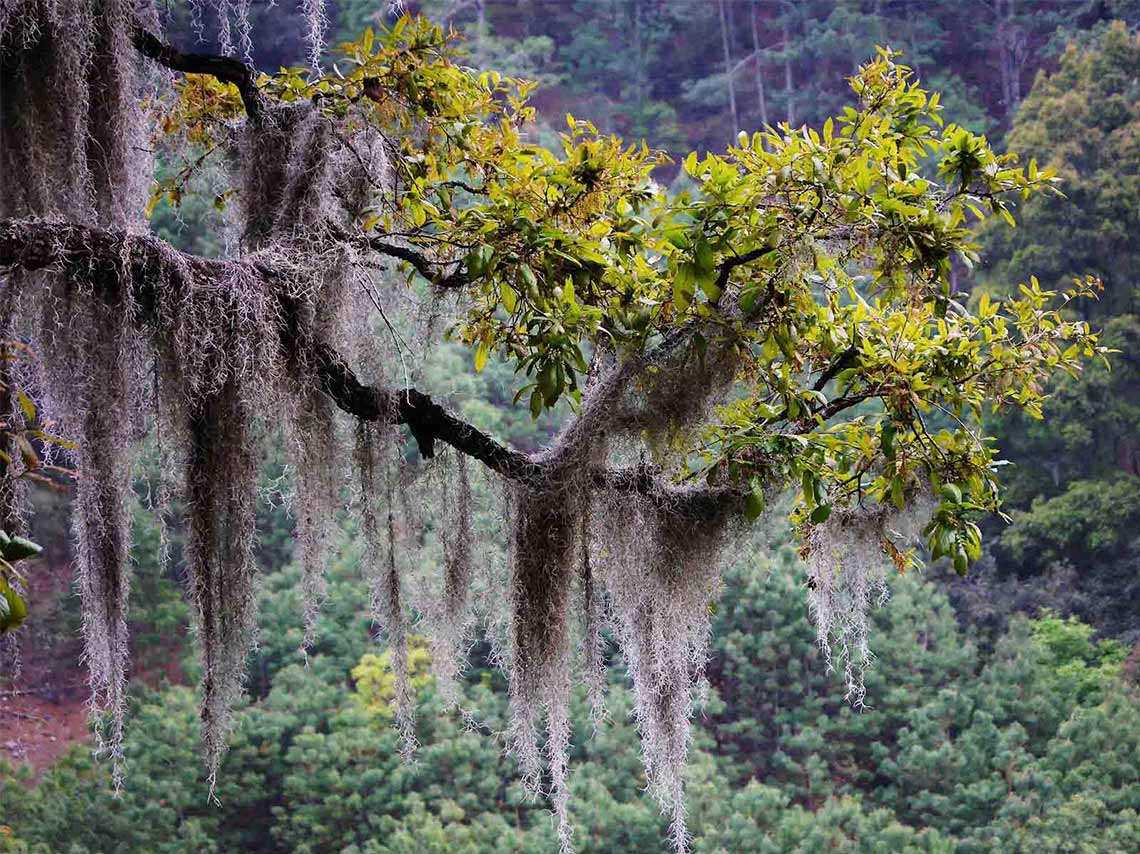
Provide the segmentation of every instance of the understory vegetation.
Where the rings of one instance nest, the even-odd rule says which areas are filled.
[[[763,531],[725,573],[733,596],[722,599],[714,619],[708,693],[699,709],[687,784],[693,850],[702,852],[867,850],[914,851],[1131,851],[1140,843],[1140,694],[1126,645],[1093,639],[1091,626],[1055,615],[1015,616],[999,636],[980,636],[961,627],[936,578],[907,577],[894,584],[891,605],[875,612],[873,631],[878,658],[866,678],[869,708],[856,712],[844,701],[841,675],[827,672],[804,608],[799,558],[785,531]],[[329,580],[331,602],[318,619],[307,663],[299,652],[302,569],[293,562],[267,575],[261,597],[262,645],[250,662],[251,696],[235,711],[234,737],[219,770],[215,805],[200,766],[195,692],[181,684],[134,693],[124,753],[130,777],[119,799],[110,798],[110,768],[78,746],[29,788],[29,778],[7,770],[2,794],[8,831],[2,851],[184,851],[539,852],[558,846],[549,803],[527,797],[515,766],[490,734],[508,725],[506,686],[479,643],[458,689],[464,716],[449,715],[442,686],[431,676],[427,644],[416,636],[410,647],[420,746],[414,763],[405,763],[391,705],[396,690],[389,653],[378,654],[369,634],[369,601],[356,579],[361,547],[349,541]],[[642,792],[647,782],[639,760],[630,691],[619,677],[608,688],[605,720],[593,731],[588,686],[575,690],[570,806],[576,850],[591,852],[659,851],[668,823]],[[163,599],[135,603],[139,620],[179,597],[171,586]]]

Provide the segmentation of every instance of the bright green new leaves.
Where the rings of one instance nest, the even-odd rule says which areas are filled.
[[[570,132],[562,136],[560,157],[544,149],[522,147],[506,158],[495,152],[479,172],[484,197],[448,214],[447,232],[452,243],[470,246],[464,268],[471,281],[469,310],[455,332],[466,343],[487,342],[533,379],[518,394],[529,394],[536,411],[553,406],[565,392],[577,397],[580,376],[588,369],[585,353],[602,339],[618,343],[643,342],[650,330],[650,318],[662,303],[656,290],[648,294],[637,280],[638,271],[656,285],[657,273],[639,252],[648,224],[641,212],[653,198],[649,172],[661,159],[647,149],[625,148],[617,138],[598,138],[592,125],[569,118]]]
[[[556,152],[530,143],[529,84],[464,67],[449,37],[427,22],[405,18],[392,29],[342,45],[335,77],[314,78],[292,69],[260,84],[278,100],[312,99],[342,136],[364,127],[379,130],[392,155],[393,182],[357,224],[361,244],[378,241],[412,251],[408,269],[461,296],[462,314],[451,333],[471,347],[477,371],[497,354],[524,375],[515,397],[536,416],[566,395],[577,402],[588,355],[599,350],[651,359],[664,343],[672,354],[735,364],[735,401],[695,432],[700,442],[683,455],[689,475],[732,485],[747,496],[747,515],[760,515],[765,486],[793,483],[803,488],[795,517],[803,526],[826,522],[835,506],[871,501],[902,508],[926,493],[941,501],[928,532],[932,553],[949,556],[961,572],[979,551],[972,515],[999,507],[994,450],[978,426],[984,412],[1014,406],[1040,418],[1045,379],[1058,370],[1075,373],[1084,359],[1105,352],[1086,324],[1071,320],[1065,309],[1070,300],[1094,295],[1098,283],[1090,279],[1059,295],[1033,281],[1001,304],[984,299],[973,314],[955,288],[955,266],[977,260],[970,227],[993,214],[1012,223],[1014,204],[1036,192],[1056,192],[1054,172],[993,152],[985,138],[942,121],[938,95],[927,94],[890,50],[882,50],[850,80],[856,103],[819,129],[779,129],[741,137],[722,154],[688,155],[681,166],[697,188],[671,198],[650,177],[665,158],[643,146],[628,146],[570,115]],[[911,559],[884,543],[902,570]]]
[[[686,210],[700,226],[676,244],[683,255],[675,269],[683,276],[700,269],[702,246],[713,246],[719,287],[732,296],[744,317],[731,331],[749,345],[741,378],[747,392],[720,413],[720,422],[707,430],[699,472],[713,482],[748,483],[759,475],[802,485],[797,520],[810,525],[826,521],[834,504],[877,502],[902,508],[922,493],[942,499],[927,530],[933,555],[950,557],[960,572],[979,554],[980,536],[971,516],[1000,507],[993,447],[978,429],[983,413],[1012,405],[1041,418],[1043,381],[1058,369],[1075,374],[1083,359],[1105,352],[1085,323],[1071,320],[1064,309],[1073,299],[1096,296],[1098,281],[1078,282],[1064,295],[1042,289],[1035,279],[1001,305],[984,298],[973,315],[951,287],[951,259],[975,260],[967,224],[993,213],[1009,218],[1014,198],[1053,188],[1054,175],[1031,164],[1027,173],[991,151],[984,138],[940,122],[937,100],[910,82],[909,72],[885,51],[851,82],[861,105],[816,131],[757,134],[726,157],[688,158],[683,166],[701,185],[701,194]],[[923,177],[918,166],[933,155],[940,159],[937,180]],[[903,569],[910,559],[886,545]],[[724,298],[714,291],[706,305]]]
[[[0,635],[13,630],[20,626],[27,617],[27,606],[23,598],[12,585],[13,580],[23,582],[23,576],[12,566],[17,562],[37,555],[43,550],[40,546],[22,537],[12,537],[0,529]]]

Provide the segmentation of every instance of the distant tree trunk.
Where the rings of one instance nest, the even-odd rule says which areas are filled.
[[[921,40],[920,26],[915,23],[923,19],[923,13],[920,0],[904,0],[902,10],[898,20],[896,30],[899,34],[903,48],[913,52],[920,57],[923,51],[915,49],[915,44]],[[926,79],[922,64],[918,60],[911,61],[908,56],[908,63],[913,69],[918,79]],[[886,26],[885,17],[882,26]]]
[[[754,57],[753,63],[755,84],[758,102],[761,124],[766,127],[769,123],[762,63],[761,58],[762,54],[759,40],[758,19],[758,0],[752,0],[752,7],[750,17],[752,44]]]
[[[641,104],[647,103],[651,98],[650,92],[651,86],[650,72],[649,37],[643,33],[643,0],[634,0],[633,4],[634,14],[634,49],[637,57],[636,70],[636,96]]]
[[[484,0],[478,0],[477,7],[478,12],[476,32],[476,39],[475,52],[481,66],[485,60],[485,46],[484,41],[486,37],[487,31],[486,4]]]
[[[724,56],[724,64],[729,103],[732,120],[734,137],[739,133],[740,127],[735,92],[729,35],[729,29],[727,17],[725,0],[718,0],[718,5],[722,44]]]
[[[1024,31],[1015,21],[1015,0],[993,0],[996,19],[996,32],[999,54],[999,70],[1002,89],[1002,96],[1007,118],[1011,118],[1020,103],[1020,72],[1026,56],[1026,40]]]
[[[792,58],[790,48],[791,39],[790,28],[790,20],[786,15],[782,27],[784,62],[785,90],[787,117],[787,123],[790,127],[795,125],[795,108]]]

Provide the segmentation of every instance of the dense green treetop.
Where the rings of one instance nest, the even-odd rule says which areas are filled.
[[[1098,302],[1083,305],[1085,315],[1101,317],[1140,312],[1140,255],[1134,237],[1140,225],[1140,39],[1119,21],[1105,33],[1095,50],[1070,46],[1061,58],[1059,70],[1049,75],[1042,74],[1022,106],[1008,138],[1009,147],[1054,168],[1063,182],[1064,196],[1031,198],[1020,210],[1020,229],[986,231],[985,252],[996,262],[986,277],[1001,284],[1012,271],[1032,269],[1041,280],[1053,286],[1067,282],[1073,275],[1096,274],[1106,286]]]

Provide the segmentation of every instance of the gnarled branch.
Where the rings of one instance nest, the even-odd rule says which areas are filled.
[[[212,259],[178,252],[156,236],[41,219],[0,220],[0,267],[31,271],[51,269],[82,277],[108,298],[116,297],[126,275],[134,283],[141,321],[153,321],[154,284],[169,275],[189,275],[203,282],[231,279],[234,265],[243,265],[273,285],[280,274],[257,253],[240,260]],[[331,345],[324,341],[316,344],[316,363],[322,388],[342,411],[362,420],[408,425],[424,457],[434,456],[436,442],[443,442],[478,461],[505,478],[537,487],[547,484],[556,467],[551,461],[506,447],[478,428],[454,415],[417,388],[385,389],[363,384],[345,360]],[[674,487],[643,468],[595,470],[590,477],[597,487],[642,494],[658,505],[680,515],[699,518],[713,517],[723,510],[726,502],[739,502],[740,496],[731,489],[698,489]],[[281,297],[286,315],[295,310],[286,295]],[[296,342],[283,340],[287,348]]]
[[[66,222],[29,219],[0,221],[0,266],[27,270],[56,269],[90,280],[107,295],[114,295],[125,272],[137,286],[135,299],[146,314],[155,301],[150,283],[160,280],[164,273],[185,271],[200,281],[226,281],[234,265],[242,264],[270,282],[279,276],[255,254],[239,261],[206,258],[178,252],[152,235],[134,235],[115,229],[99,229]],[[427,395],[413,388],[394,391],[362,384],[345,361],[330,345],[321,343],[316,354],[319,377],[324,389],[342,410],[362,420],[387,420],[409,426],[425,458],[433,456],[435,440],[446,442],[509,479],[533,482],[541,479],[542,467],[520,452],[506,448],[481,431],[447,412]],[[284,308],[288,314],[295,308],[283,295]]]
[[[136,21],[132,30],[132,40],[136,49],[145,56],[171,70],[186,73],[203,74],[212,76],[224,83],[232,84],[237,88],[247,114],[255,122],[263,112],[264,97],[256,85],[256,70],[235,58],[196,53],[184,53],[162,41]]]

